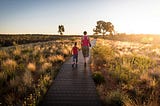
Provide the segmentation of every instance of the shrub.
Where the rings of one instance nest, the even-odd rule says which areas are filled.
[[[32,72],[35,72],[36,71],[36,67],[35,63],[30,63],[27,65],[27,69]]]
[[[104,77],[100,71],[97,71],[93,73],[92,76],[93,79],[96,84],[100,84],[105,82],[105,78]]]
[[[14,55],[16,56],[20,56],[21,54],[21,49],[18,47],[16,47],[16,48],[13,52]]]
[[[53,63],[57,62],[56,61],[56,56],[53,55],[53,56],[48,57],[48,60]]]
[[[5,95],[5,99],[4,97],[5,101],[5,103],[9,105],[11,105],[15,104],[16,100],[16,94],[12,93]]]
[[[69,50],[67,48],[63,48],[65,49],[62,49],[62,52],[65,58],[69,53]]]
[[[9,55],[6,51],[0,50],[0,59],[5,59],[9,57]]]
[[[49,72],[51,70],[52,66],[52,64],[47,62],[43,64],[42,63],[41,72],[43,75],[46,71]]]
[[[56,56],[52,56],[48,57],[49,61],[53,63],[60,62],[64,62],[64,57],[61,55],[54,55]]]
[[[9,81],[10,77],[12,79],[14,76],[16,70],[17,64],[17,62],[16,61],[11,59],[7,59],[7,60],[2,62],[2,69],[7,76]]]
[[[19,83],[20,79],[19,81],[16,77],[15,79],[10,80],[9,86],[12,88],[16,88]]]
[[[107,96],[106,95],[105,104],[107,104],[109,106],[125,106],[127,100],[128,102],[129,98],[118,90],[117,91],[113,91],[109,92]]]
[[[99,66],[103,66],[104,64],[108,64],[108,61],[109,63],[114,56],[114,51],[108,46],[103,45],[103,46],[98,45],[94,47],[93,46],[92,53],[92,59],[93,57],[92,61],[94,65]]]
[[[65,60],[63,56],[61,55],[57,55],[56,58],[57,58],[57,62],[64,62]]]
[[[12,60],[13,59],[9,59],[7,60],[2,63],[2,67],[4,70],[5,71],[6,70],[15,71],[17,65],[16,61]]]
[[[41,63],[45,62],[45,58],[41,55],[39,59],[39,63]]]
[[[143,72],[144,72],[150,68],[154,66],[155,62],[150,59],[149,57],[145,56],[133,55],[132,57],[132,55],[128,58],[128,62],[130,62],[131,67],[134,69],[138,69],[142,71]]]
[[[33,80],[32,75],[30,71],[25,71],[23,78],[23,82],[26,87],[31,87],[32,86],[32,82]]]
[[[0,71],[0,89],[4,83],[6,79],[3,72]]]

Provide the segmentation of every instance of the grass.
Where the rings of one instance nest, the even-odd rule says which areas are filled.
[[[99,71],[95,71],[92,75],[92,77],[94,81],[96,84],[100,84],[105,82],[105,80],[101,72]]]
[[[29,71],[25,71],[23,78],[23,80],[24,86],[29,88],[32,87],[33,77],[32,78],[32,73]]]
[[[25,44],[40,42],[46,42],[50,41],[54,40],[53,41],[57,40],[61,40],[62,38],[62,41],[70,39],[68,40],[70,41],[75,41],[75,37],[76,38],[81,36],[69,35],[71,36],[67,35],[62,36],[58,35],[51,35],[35,34],[0,34],[0,47],[15,46]]]
[[[104,83],[99,83],[101,84],[97,85],[97,90],[103,103],[103,105],[124,106],[156,106],[160,105],[159,90],[160,85],[159,62],[159,53],[160,47],[159,49],[159,44],[155,44],[155,42],[152,42],[156,39],[150,37],[148,38],[149,42],[147,41],[149,43],[144,43],[144,38],[140,36],[140,37],[135,39],[139,39],[139,42],[136,41],[132,42],[129,41],[133,41],[133,36],[127,36],[127,40],[126,38],[121,38],[121,36],[116,36],[112,38],[107,37],[104,39],[97,39],[97,43],[95,47],[92,48],[91,65],[94,74],[99,70],[100,75],[103,75],[100,77],[104,77],[105,81]],[[95,81],[97,84],[96,80],[93,81]],[[95,79],[94,77],[92,78]]]
[[[49,71],[52,69],[52,64],[48,62],[44,63],[43,62],[41,69],[42,73],[46,73],[44,72]]]
[[[35,72],[36,71],[36,67],[35,63],[30,63],[27,65],[27,69],[32,72]]]
[[[80,39],[75,37],[67,37],[61,38],[63,39],[57,40],[60,39],[55,37],[53,41],[36,43],[35,43],[23,45],[18,45],[18,43],[14,46],[0,49],[0,100],[0,104],[5,105],[38,105],[38,104],[43,98],[43,97],[56,76],[61,65],[70,55],[70,51],[73,46],[75,41],[78,42],[78,46],[80,46]],[[31,37],[27,38],[28,39]]]

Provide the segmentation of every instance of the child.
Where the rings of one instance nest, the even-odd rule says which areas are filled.
[[[72,66],[73,68],[75,63],[77,66],[78,59],[78,51],[77,42],[75,42],[73,49],[72,47],[73,60]]]

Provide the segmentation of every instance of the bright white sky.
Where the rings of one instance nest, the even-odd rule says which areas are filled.
[[[24,33],[53,34],[57,34],[58,29],[58,25],[64,25],[65,29],[65,34],[82,34],[85,29],[89,34],[93,34],[93,28],[95,28],[97,20],[101,20],[108,21],[112,22],[115,27],[115,31],[122,33],[129,33],[160,34],[160,0],[0,0],[0,33]]]

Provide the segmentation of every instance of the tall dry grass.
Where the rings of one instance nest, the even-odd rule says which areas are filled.
[[[29,71],[25,71],[23,78],[23,82],[26,87],[31,87],[32,85],[33,80],[32,73]]]
[[[8,59],[2,62],[2,66],[0,67],[2,67],[2,71],[9,77],[13,77],[13,76],[15,73],[17,66],[17,62],[15,60],[11,59]]]
[[[27,68],[29,71],[34,72],[36,71],[36,64],[34,63],[28,63]]]
[[[13,47],[5,48],[2,50],[0,50],[0,99],[0,103],[3,105],[38,105],[41,99],[45,94],[48,88],[55,77],[56,76],[61,65],[66,59],[66,57],[70,56],[70,50],[74,44],[75,39],[70,39],[66,40],[62,39],[58,40],[46,42],[36,43],[24,45],[17,45]],[[77,41],[80,42],[80,39]]]
[[[158,92],[159,92],[160,83],[159,77],[160,79],[160,75],[158,71],[159,63],[159,58],[157,54],[153,53],[154,50],[158,51],[159,49],[160,48],[155,48],[155,46],[151,44],[143,44],[136,42],[137,43],[129,42],[113,41],[101,39],[98,39],[95,47],[94,48],[93,46],[91,59],[92,59],[91,64],[93,72],[94,71],[100,71],[105,79],[105,83],[101,83],[101,86],[98,86],[98,90],[99,94],[103,101],[104,105],[114,105],[135,106],[156,106],[160,104],[158,101],[160,100],[159,96],[160,96]]]

